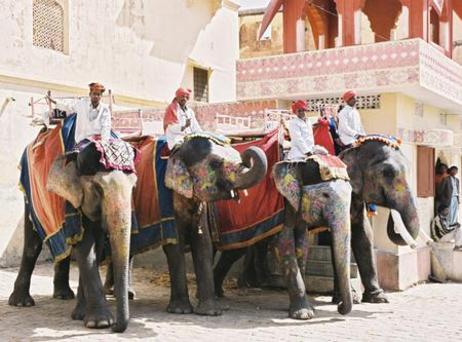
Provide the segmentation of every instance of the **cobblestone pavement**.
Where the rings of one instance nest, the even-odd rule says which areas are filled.
[[[317,308],[317,318],[310,321],[301,322],[287,318],[287,297],[284,292],[228,289],[228,297],[221,302],[228,309],[222,317],[203,317],[195,315],[173,315],[165,312],[170,290],[165,285],[165,276],[154,277],[151,270],[135,269],[135,288],[137,292],[137,299],[131,302],[131,321],[126,332],[122,334],[113,334],[108,330],[92,330],[84,328],[82,322],[70,320],[70,314],[75,302],[52,299],[52,265],[46,264],[37,267],[32,280],[31,294],[35,298],[36,306],[31,308],[15,308],[7,305],[8,297],[12,289],[17,269],[0,269],[0,341],[117,341],[122,340],[197,341],[279,341],[444,341],[462,341],[462,284],[429,284],[421,285],[400,293],[389,293],[391,304],[379,305],[367,304],[355,305],[352,313],[346,316],[338,315],[335,306],[330,304],[328,297],[317,297],[313,299]],[[72,288],[76,288],[76,268],[72,267]]]

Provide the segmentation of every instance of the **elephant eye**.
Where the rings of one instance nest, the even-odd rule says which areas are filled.
[[[210,167],[213,169],[218,169],[222,167],[223,163],[223,161],[222,160],[214,159],[210,161]]]
[[[396,175],[396,173],[394,169],[390,167],[385,168],[382,172],[384,177],[387,178],[394,178]]]

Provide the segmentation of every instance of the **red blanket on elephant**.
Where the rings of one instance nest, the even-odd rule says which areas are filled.
[[[327,150],[331,155],[335,155],[335,149],[334,142],[331,135],[328,121],[324,119],[322,119],[318,121],[318,122],[313,128],[314,139],[316,145],[322,146],[327,149]]]
[[[284,200],[277,190],[271,175],[271,171],[274,164],[280,160],[280,155],[277,130],[270,133],[261,139],[246,143],[237,144],[233,146],[240,152],[252,146],[260,147],[266,154],[268,161],[268,171],[266,177],[257,185],[248,190],[248,196],[246,197],[241,193],[239,202],[230,200],[217,202],[215,205],[216,211],[216,228],[218,232],[219,241],[217,247],[221,250],[234,249],[244,247],[252,244],[281,230],[284,218]]]

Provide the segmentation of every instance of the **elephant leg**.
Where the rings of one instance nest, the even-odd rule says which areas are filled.
[[[222,252],[218,261],[213,271],[214,272],[214,276],[215,292],[218,297],[224,297],[224,291],[222,286],[225,278],[231,268],[233,264],[243,256],[246,250],[245,247],[241,249],[231,250]]]
[[[352,240],[352,248],[358,267],[364,289],[362,301],[372,303],[388,303],[388,299],[380,287],[378,282],[377,269],[375,262],[373,247],[373,233],[370,224],[365,215],[363,202],[353,196],[353,200],[351,204],[351,218]]]
[[[335,304],[339,304],[341,301],[341,293],[340,295],[338,280],[337,273],[334,261],[335,256],[334,253],[332,243],[330,243],[330,247],[332,264],[333,268],[334,276],[334,288],[332,298],[332,303]],[[352,295],[353,304],[359,304],[361,303],[361,299],[359,295],[356,291],[352,286],[350,286]]]
[[[351,235],[350,222],[344,218],[348,216],[348,208],[345,207],[343,213],[339,212],[331,218],[329,225],[331,228],[332,239],[333,261],[335,276],[334,283],[336,281],[340,299],[341,299],[338,305],[338,312],[343,315],[350,313],[352,309],[353,300],[352,299],[350,279],[351,241]]]
[[[113,295],[114,293],[114,279],[113,264],[111,260],[109,263],[108,261],[106,272],[104,286],[103,285],[104,289],[106,295]]]
[[[295,245],[295,253],[297,260],[298,266],[303,279],[305,279],[306,267],[308,255],[308,240],[306,234],[307,230],[306,229],[306,223],[300,221],[294,231]]]
[[[23,306],[27,307],[36,305],[33,299],[30,295],[30,283],[32,274],[38,257],[42,248],[42,241],[37,233],[33,228],[31,220],[30,220],[28,211],[26,208],[24,218],[24,245],[20,268],[14,285],[14,289],[8,300],[8,304],[12,306]]]
[[[167,310],[169,313],[182,314],[187,314],[192,313],[193,309],[189,299],[186,276],[184,250],[184,246],[181,242],[178,244],[168,244],[163,247],[164,253],[166,254],[169,271],[171,292],[170,301]]]
[[[213,254],[211,237],[208,229],[203,229],[199,232],[198,226],[191,230],[191,247],[194,266],[197,282],[199,304],[194,310],[195,314],[213,316],[221,315],[222,311],[216,301],[213,272]]]
[[[296,214],[293,209],[287,206],[286,219],[283,230],[279,233],[278,240],[278,251],[282,261],[283,272],[289,295],[290,306],[289,307],[289,317],[296,319],[306,320],[314,317],[314,309],[308,300],[306,293],[305,283],[297,261],[295,237],[294,230],[296,226]]]
[[[69,256],[64,259],[56,263],[54,267],[54,290],[53,297],[56,298],[65,300],[72,299],[76,296],[71,288],[70,289],[69,283],[70,261],[71,257]]]
[[[104,291],[106,295],[114,295],[114,274],[113,265],[112,261],[107,264],[107,266],[104,285],[103,284]],[[133,256],[130,257],[129,266],[129,270],[128,277],[129,275],[128,283],[129,281],[128,297],[130,300],[134,300],[136,296],[136,293],[132,285],[133,260]]]
[[[84,323],[87,328],[106,328],[112,325],[113,321],[113,317],[110,311],[105,298],[103,287],[99,273],[95,247],[94,227],[88,226],[84,230],[83,239],[75,246],[75,252],[79,268],[80,276],[80,286],[85,302],[85,312]]]
[[[242,268],[238,278],[238,284],[237,282],[239,288],[243,288],[258,287],[258,282],[256,272],[256,251],[255,244],[246,249],[244,255],[245,255]]]
[[[85,316],[86,308],[86,304],[85,297],[83,291],[83,285],[81,277],[79,277],[79,283],[77,293],[77,302],[75,307],[70,317],[74,320],[84,320]]]

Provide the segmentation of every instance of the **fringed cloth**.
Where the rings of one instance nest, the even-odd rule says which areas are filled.
[[[362,137],[361,137],[353,144],[353,148],[358,147],[365,143],[365,142],[372,141],[380,142],[384,144],[389,146],[394,149],[399,150],[400,146],[402,142],[399,138],[392,136],[377,134],[371,134],[373,135],[369,135]]]
[[[264,179],[257,185],[249,189],[247,198],[241,194],[239,202],[231,200],[217,202],[211,205],[211,209],[209,212],[209,220],[212,224],[212,237],[218,237],[217,248],[220,250],[226,250],[240,248],[249,246],[260,240],[277,233],[282,229],[284,220],[284,199],[277,190],[273,179],[271,175],[271,170],[274,164],[279,161],[280,156],[277,130],[270,133],[261,139],[251,142],[233,145],[241,153],[248,148],[252,146],[260,147],[266,154],[268,161],[268,172]]]
[[[309,157],[308,159],[315,161],[319,165],[320,176],[323,181],[328,181],[336,179],[340,179],[348,181],[350,180],[347,171],[347,166],[337,157],[333,155],[326,155],[316,154]]]

